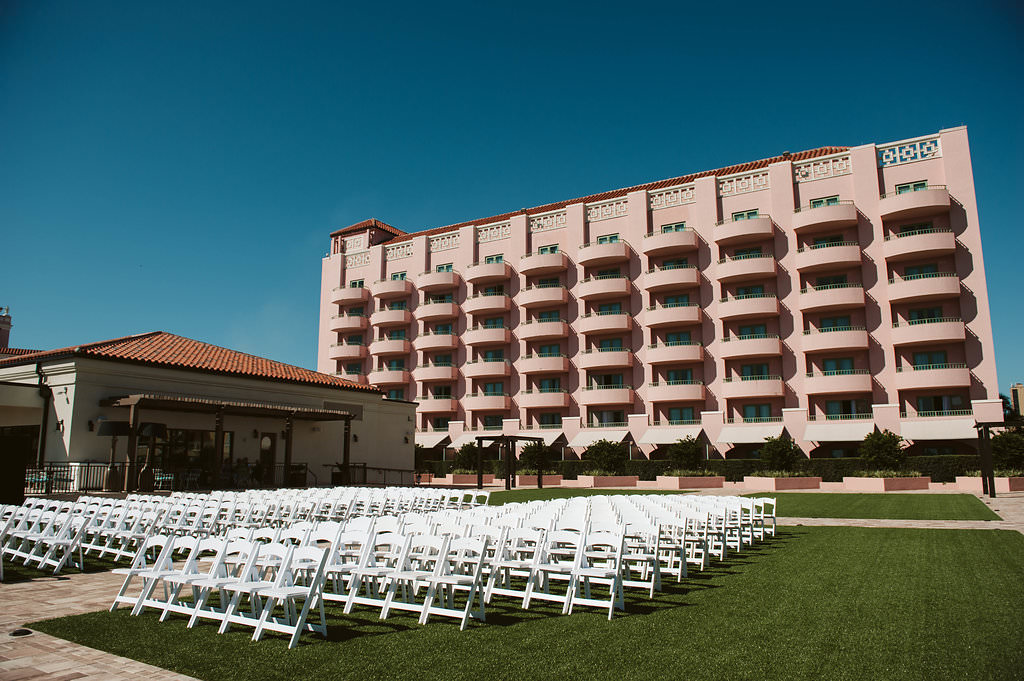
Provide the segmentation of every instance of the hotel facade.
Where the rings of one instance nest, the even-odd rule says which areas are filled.
[[[914,139],[853,147],[825,147],[584,197],[444,227],[408,233],[374,219],[335,231],[322,265],[318,370],[380,387],[393,399],[416,401],[418,444],[457,447],[478,435],[499,432],[542,436],[572,458],[597,439],[632,440],[635,456],[650,456],[659,447],[689,435],[706,438],[711,456],[750,457],[766,437],[789,433],[809,456],[848,456],[875,427],[899,433],[920,453],[969,452],[975,441],[974,420],[1002,420],[967,129],[961,127]]]

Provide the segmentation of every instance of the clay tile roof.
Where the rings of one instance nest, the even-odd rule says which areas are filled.
[[[790,154],[786,156],[780,155],[769,158],[652,182],[547,204],[537,207],[509,212],[493,216],[415,232],[401,232],[388,243],[397,243],[421,236],[428,236],[450,232],[469,225],[485,225],[506,220],[514,216],[524,214],[530,215],[558,210],[572,204],[583,203],[593,203],[626,196],[630,192],[644,190],[656,190],[691,182],[701,177],[730,175],[768,167],[769,165],[786,160],[797,162],[847,151],[850,147],[828,146]]]
[[[209,344],[162,331],[153,332],[71,347],[32,353],[0,360],[0,367],[75,357],[81,357],[137,363],[155,366],[302,384],[379,393],[379,389],[330,375]]]
[[[379,220],[371,218],[335,231],[331,233],[331,237],[357,233],[372,228],[376,228],[396,236],[406,234],[403,230],[399,229]]]
[[[0,357],[9,356],[17,356],[41,352],[40,350],[19,348],[4,347],[0,347]]]

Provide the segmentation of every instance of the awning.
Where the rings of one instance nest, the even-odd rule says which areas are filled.
[[[854,420],[838,421],[808,424],[802,439],[806,441],[823,442],[848,442],[861,441],[875,429],[873,421],[869,420]]]
[[[716,442],[721,443],[742,444],[763,443],[766,437],[780,437],[784,430],[784,424],[780,422],[773,423],[748,424],[740,425],[727,425],[722,429]]]
[[[567,445],[571,447],[587,447],[596,442],[602,440],[607,440],[618,443],[623,441],[629,434],[629,430],[613,430],[591,429],[586,429],[580,431]]]
[[[467,443],[475,442],[475,433],[464,433],[453,440],[448,446],[457,450],[462,448]]]
[[[677,441],[689,437],[698,438],[702,432],[702,427],[698,425],[690,426],[656,427],[651,427],[638,439],[638,444],[653,444],[658,445],[675,443]]]
[[[351,411],[324,407],[320,408],[301,405],[251,401],[222,400],[199,396],[172,395],[147,393],[108,398],[100,401],[100,406],[127,408],[133,406],[142,409],[214,414],[218,412],[227,415],[290,418],[298,420],[321,421],[351,420],[354,416]]]
[[[428,448],[433,448],[443,443],[444,441],[449,439],[448,433],[444,431],[433,431],[431,432],[419,432],[415,433],[415,444]]]
[[[517,436],[526,437],[538,437],[543,439],[544,444],[549,446],[554,443],[557,439],[563,436],[563,431],[555,429],[549,430],[536,430],[520,431]]]
[[[947,419],[942,417],[900,422],[900,434],[905,439],[916,441],[921,440],[976,440],[978,436],[973,419]]]

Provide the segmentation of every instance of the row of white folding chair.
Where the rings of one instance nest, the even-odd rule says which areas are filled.
[[[0,579],[2,579],[2,563],[3,559],[21,560],[25,566],[34,566],[40,569],[52,569],[52,574],[58,574],[67,564],[84,569],[84,558],[81,547],[81,542],[88,519],[67,511],[61,513],[44,511],[39,517],[18,528],[13,527],[15,516],[11,516],[8,521],[12,526],[5,526],[4,541],[0,550]]]

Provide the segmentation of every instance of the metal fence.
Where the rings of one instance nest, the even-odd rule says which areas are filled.
[[[88,462],[72,462],[70,463],[47,463],[42,466],[30,466],[26,470],[24,493],[39,495],[103,490],[108,464]]]

